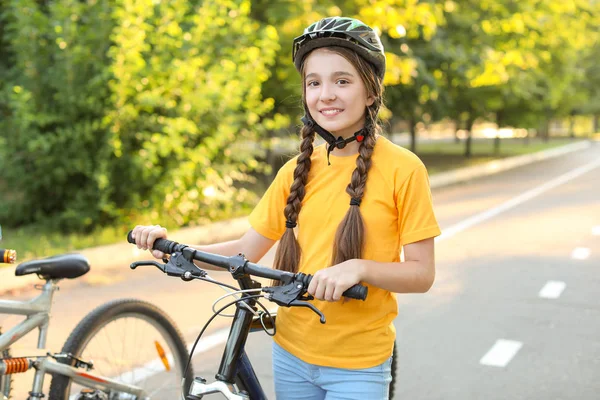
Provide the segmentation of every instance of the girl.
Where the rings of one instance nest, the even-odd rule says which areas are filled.
[[[379,37],[372,29],[356,19],[333,17],[312,24],[293,42],[293,60],[303,80],[304,125],[301,131],[301,153],[282,167],[269,188],[249,217],[251,228],[240,240],[197,247],[201,250],[226,255],[244,254],[252,262],[258,262],[279,239],[274,268],[315,275],[307,291],[315,297],[314,304],[326,315],[327,323],[322,325],[311,311],[301,308],[279,308],[277,320],[277,333],[272,347],[275,389],[278,399],[387,399],[395,331],[393,323],[398,309],[395,293],[427,292],[434,282],[434,237],[441,234],[433,212],[427,172],[422,162],[413,154],[382,137],[377,118],[382,102],[385,55]],[[166,230],[158,226],[137,226],[133,233],[139,248],[149,249],[156,238],[166,238]],[[340,301],[343,291],[359,282],[369,286],[367,301]],[[327,142],[323,146],[312,146],[317,133]],[[404,252],[404,262],[400,262],[401,248]],[[162,253],[153,251],[155,257],[162,258]]]

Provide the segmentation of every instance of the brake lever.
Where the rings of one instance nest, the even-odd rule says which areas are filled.
[[[169,276],[179,277],[185,281],[190,281],[199,277],[203,278],[207,276],[206,272],[198,267],[192,262],[187,259],[183,254],[178,252],[179,253],[173,253],[168,259],[164,258],[163,260],[166,264],[162,264],[156,261],[138,261],[131,263],[130,268],[135,269],[140,266],[145,266],[147,265],[156,267]]]
[[[131,269],[135,269],[140,266],[154,266],[161,270],[161,271],[166,272],[166,264],[161,264],[156,261],[136,261],[131,263],[130,267]]]
[[[289,304],[290,306],[305,307],[309,308],[317,314],[320,318],[320,322],[321,324],[325,324],[326,323],[326,319],[323,313],[319,310],[312,304],[305,301],[295,300]]]
[[[312,300],[315,298],[304,291],[302,283],[295,283],[293,282],[284,286],[266,287],[262,290],[268,295],[264,296],[269,300],[281,306],[289,307],[294,306],[305,307],[309,308],[317,314],[320,318],[320,321],[323,325],[326,321],[325,317],[321,311],[316,308],[313,304],[307,302],[307,300]]]

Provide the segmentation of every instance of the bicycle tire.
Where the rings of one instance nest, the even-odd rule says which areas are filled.
[[[11,375],[0,375],[0,400],[9,400],[11,397],[11,384],[12,382]],[[10,358],[10,347],[0,352],[0,358]],[[0,335],[3,333],[0,329]]]
[[[397,358],[398,360],[397,353],[397,343],[394,343],[392,358],[391,371],[391,375],[392,379],[390,383],[389,390],[389,400],[393,400],[395,394],[396,384]]]
[[[175,376],[171,376],[171,372],[166,372],[167,368],[161,366],[160,358],[155,354],[158,350],[154,348],[154,361],[144,364],[141,368],[135,365],[133,371],[141,370],[140,375],[148,374],[145,370],[150,369],[149,365],[159,365],[162,370],[160,374],[167,374],[174,382],[178,376],[178,388],[169,384],[169,389],[179,397],[181,393],[181,378],[186,365],[189,353],[181,334],[169,316],[159,308],[150,303],[133,299],[121,299],[112,301],[100,306],[88,314],[75,328],[66,341],[62,349],[62,353],[69,353],[86,361],[87,356],[92,355],[92,351],[87,352],[88,345],[95,345],[95,339],[100,340],[104,329],[104,338],[110,342],[114,335],[108,335],[110,324],[125,319],[124,324],[128,323],[127,318],[135,318],[133,332],[137,332],[136,328],[137,320],[141,320],[142,328],[148,324],[155,328],[162,335],[161,342],[167,345],[167,353],[172,359],[171,363],[176,367]],[[77,389],[72,389],[76,392],[71,394],[71,378],[62,375],[54,374],[50,387],[49,398],[55,400],[68,400],[72,395],[77,393]],[[131,379],[135,379],[135,373],[125,369],[118,375],[102,373],[95,361],[94,370],[98,369],[97,373],[115,379],[125,381],[131,374]],[[136,351],[140,356],[140,347],[152,340],[143,342],[133,341],[134,346],[126,346],[126,342],[122,342],[122,351],[137,347]],[[186,375],[185,391],[186,395],[193,380],[193,370],[190,366]],[[159,384],[160,380],[150,375],[142,379],[150,386]],[[176,397],[171,393],[168,397],[162,394],[150,396],[154,400],[171,400]],[[107,362],[105,369],[113,369],[111,362]],[[117,358],[117,368],[124,360]],[[110,344],[111,354],[115,352]],[[100,358],[107,358],[108,354]],[[140,357],[133,357],[137,361]],[[149,355],[153,350],[148,350]]]

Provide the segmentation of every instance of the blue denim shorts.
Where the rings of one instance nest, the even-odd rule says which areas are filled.
[[[391,374],[392,357],[379,366],[365,369],[345,369],[319,366],[307,363],[292,355],[273,341],[273,364],[275,392],[277,400],[388,400],[389,386],[392,379]]]

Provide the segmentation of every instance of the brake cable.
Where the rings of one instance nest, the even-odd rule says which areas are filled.
[[[239,290],[228,292],[213,302],[212,309],[213,313],[216,313],[215,306],[222,300],[227,297],[232,296],[237,296],[238,294],[245,293],[261,292],[263,288],[256,288],[252,289]],[[259,317],[259,313],[246,304],[242,303],[254,316]],[[223,317],[233,318],[236,315],[228,314],[219,314]],[[234,297],[239,299],[242,297]],[[226,290],[225,288],[222,289]]]
[[[194,351],[201,337],[211,322],[223,311],[229,307],[237,303],[242,302],[249,299],[258,298],[266,298],[264,295],[260,294],[258,295],[253,295],[240,298],[233,301],[225,305],[212,315],[206,323],[201,330],[192,347],[190,351],[189,357],[182,378],[182,393],[184,392],[185,384],[185,378],[190,365],[192,360]],[[263,304],[258,301],[256,302],[265,312],[270,319],[273,320],[273,318],[271,314]],[[270,336],[274,336],[276,332],[275,324],[273,324],[274,329],[272,334],[266,330],[266,329],[261,319],[261,323],[265,329],[265,332]]]

